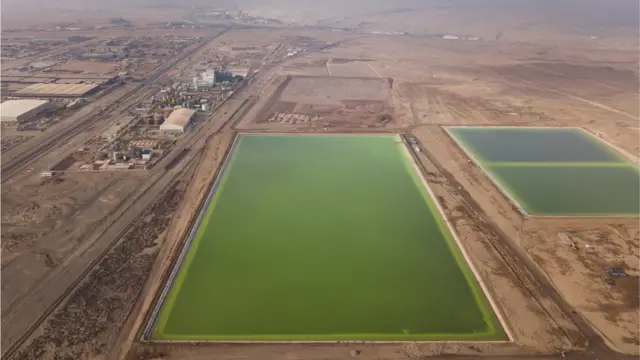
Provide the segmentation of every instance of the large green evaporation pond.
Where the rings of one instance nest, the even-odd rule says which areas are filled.
[[[640,173],[638,167],[611,148],[582,129],[574,128],[477,127],[448,127],[449,133],[465,150],[506,192],[528,215],[637,216],[640,212]]]
[[[154,340],[300,340],[507,340],[505,333],[416,172],[400,138],[395,135],[240,135],[224,173],[152,330]]]

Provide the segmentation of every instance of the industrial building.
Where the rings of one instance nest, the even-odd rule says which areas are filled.
[[[25,122],[35,117],[51,107],[51,104],[46,100],[25,99],[21,100],[9,100],[0,104],[1,123],[6,123]]]
[[[199,77],[197,76],[193,78],[194,89],[195,88],[197,89],[202,88],[207,88],[213,87],[216,81],[215,70],[211,69],[207,69],[206,71],[201,73]]]
[[[233,66],[228,68],[228,72],[230,72],[232,76],[239,76],[243,78],[246,78],[248,74],[250,69],[248,67],[240,66]]]
[[[95,91],[99,88],[99,84],[63,84],[42,83],[38,84],[33,84],[15,92],[15,95],[26,97],[30,96],[45,97],[60,97],[64,98],[83,97]]]
[[[183,108],[181,108],[173,111],[165,121],[160,126],[160,130],[164,132],[174,132],[183,133],[188,127],[196,114],[196,110]]]
[[[106,84],[114,83],[117,79],[117,76],[109,75],[79,74],[66,74],[62,75],[55,73],[46,73],[28,74],[8,71],[6,72],[2,72],[2,76],[0,78],[0,82],[4,84],[9,83],[34,84],[35,83],[83,83]]]

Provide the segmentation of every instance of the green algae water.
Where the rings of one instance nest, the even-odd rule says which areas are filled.
[[[612,162],[625,163],[625,158],[584,131],[578,128],[564,128],[490,127],[453,127],[448,130],[455,135],[467,148],[483,161],[488,162],[552,162],[556,163],[577,162]]]
[[[453,137],[528,215],[560,216],[564,215],[581,216],[638,216],[640,212],[640,173],[637,166],[608,146],[579,128],[452,127],[447,129]]]
[[[564,167],[550,166],[522,167],[508,166],[504,167],[498,166],[490,167],[490,171],[494,173],[501,183],[506,184],[509,192],[519,197],[518,202],[525,207],[530,214],[554,216],[566,214],[596,216],[614,215],[623,216],[637,216],[640,212],[640,178],[637,166],[568,166]]]
[[[152,329],[152,339],[160,340],[507,340],[506,335],[412,166],[401,139],[394,135],[252,135],[240,135],[213,197]]]

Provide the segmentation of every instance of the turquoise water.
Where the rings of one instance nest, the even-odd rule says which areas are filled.
[[[457,339],[482,340],[507,338],[424,188],[413,171],[401,140],[396,136],[242,135],[214,198],[153,329],[153,339],[224,340],[316,340],[356,339],[384,340]]]

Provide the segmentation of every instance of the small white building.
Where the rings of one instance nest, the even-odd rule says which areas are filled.
[[[183,133],[188,127],[196,114],[196,110],[183,108],[181,108],[173,111],[160,127],[160,131],[164,132]]]
[[[244,78],[246,78],[248,74],[250,69],[248,67],[240,66],[231,66],[233,67],[229,67],[228,70],[233,76],[240,76]]]
[[[0,120],[2,123],[23,122],[30,120],[51,107],[50,102],[46,100],[26,99],[20,100],[9,100],[0,104]]]
[[[209,87],[213,87],[216,81],[215,69],[206,69],[205,71],[199,74],[199,76],[194,77],[193,80],[194,88]]]
[[[213,69],[207,69],[202,75],[204,83],[211,84],[215,83],[215,70]]]

